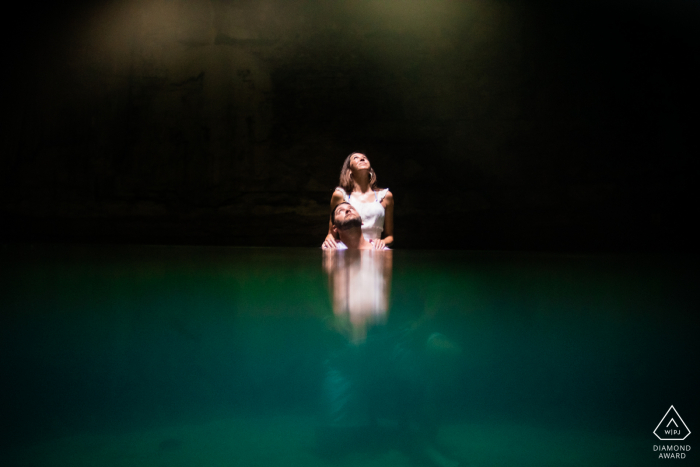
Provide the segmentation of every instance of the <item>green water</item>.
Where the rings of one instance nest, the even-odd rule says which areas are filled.
[[[690,258],[654,256],[583,256],[474,252],[393,252],[387,322],[370,329],[365,343],[350,343],[335,315],[321,250],[194,247],[94,247],[4,246],[3,251],[0,344],[3,384],[1,465],[430,465],[407,441],[415,438],[395,428],[404,422],[397,413],[415,414],[427,399],[436,431],[431,442],[443,454],[466,465],[573,465],[629,466],[661,463],[652,446],[662,444],[652,432],[672,403],[692,432],[699,424],[697,399],[698,361],[695,345],[698,320],[697,274]],[[380,424],[347,438],[338,452],[319,450],[319,432],[335,436],[322,419],[330,365],[351,352],[354,366],[374,369],[364,373],[365,398],[386,398],[396,410],[380,416]],[[428,337],[442,335],[448,351],[425,352]],[[393,356],[397,348],[408,349],[399,373]],[[678,444],[693,446],[693,434]],[[692,463],[695,452],[690,450],[685,461]]]

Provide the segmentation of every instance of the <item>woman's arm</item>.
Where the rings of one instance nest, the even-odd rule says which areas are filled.
[[[383,241],[385,245],[390,246],[394,241],[394,227],[393,220],[394,202],[393,195],[389,190],[382,201],[382,203],[385,209],[385,215],[383,235],[384,235]]]
[[[327,235],[323,243],[322,248],[327,249],[333,249],[337,248],[336,238],[334,236],[332,232],[332,228],[333,226],[329,215],[329,227]],[[332,213],[336,206],[342,202],[343,202],[343,196],[337,189],[333,194],[331,199],[330,206],[330,213]]]

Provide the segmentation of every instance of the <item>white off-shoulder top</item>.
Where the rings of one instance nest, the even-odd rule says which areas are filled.
[[[378,191],[374,191],[375,198],[375,202],[363,202],[355,200],[340,186],[335,189],[342,194],[343,200],[349,203],[358,210],[363,222],[362,229],[363,235],[367,240],[374,239],[380,239],[383,231],[385,215],[385,209],[381,202],[385,197],[389,190],[388,188]]]

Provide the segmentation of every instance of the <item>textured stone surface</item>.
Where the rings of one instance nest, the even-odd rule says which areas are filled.
[[[6,103],[11,122],[5,129],[0,212],[10,222],[3,238],[13,241],[102,241],[317,245],[326,230],[327,207],[343,158],[353,150],[366,151],[378,173],[380,185],[391,187],[396,199],[397,246],[426,247],[453,245],[469,248],[613,248],[628,245],[630,236],[664,249],[686,227],[684,215],[695,204],[689,191],[698,145],[688,116],[699,101],[691,71],[698,62],[698,9],[678,2],[663,5],[617,3],[578,2],[554,7],[546,2],[481,0],[470,1],[152,0],[75,3],[67,12],[47,11],[27,15],[27,39],[10,61]]]

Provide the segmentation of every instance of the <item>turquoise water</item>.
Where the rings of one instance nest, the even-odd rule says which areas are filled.
[[[347,329],[358,324],[339,313],[333,297],[339,294],[320,250],[198,247],[135,247],[5,246],[3,252],[0,340],[3,383],[1,465],[426,465],[459,460],[465,465],[649,465],[661,462],[652,447],[661,443],[652,432],[672,403],[692,432],[698,425],[696,338],[698,318],[697,274],[690,258],[659,256],[590,256],[511,253],[393,251],[386,278],[386,309],[382,318],[366,323],[361,334]],[[340,409],[364,419],[351,428],[327,420],[328,395],[346,395],[345,387],[363,387]],[[438,460],[409,445],[427,446],[439,452]],[[358,406],[377,408],[357,416]],[[429,417],[430,436],[420,430]],[[676,444],[693,445],[693,435]],[[321,446],[329,436],[332,447]]]

